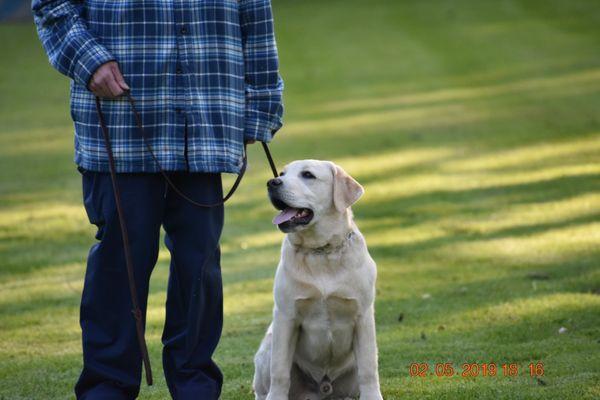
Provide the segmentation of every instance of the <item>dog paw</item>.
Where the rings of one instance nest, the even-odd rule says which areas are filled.
[[[361,400],[383,400],[381,393],[377,392],[373,392],[371,393],[367,393],[361,394],[360,399]]]
[[[266,400],[288,400],[288,396],[273,393],[269,393],[266,398]]]

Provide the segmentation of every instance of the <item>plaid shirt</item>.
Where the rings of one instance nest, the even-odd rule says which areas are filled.
[[[108,171],[108,162],[94,105],[94,95],[86,89],[89,80],[98,67],[107,61],[116,60],[137,103],[150,144],[165,170],[187,170],[195,172],[239,172],[244,140],[268,141],[281,126],[283,84],[278,72],[278,62],[270,0],[32,0],[32,8],[39,36],[53,66],[71,79],[71,112],[75,128],[75,163],[87,170]],[[134,118],[125,99],[104,99],[102,103],[119,172],[154,172],[158,169],[135,126]]]

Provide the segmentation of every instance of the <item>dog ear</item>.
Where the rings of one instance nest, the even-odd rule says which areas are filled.
[[[333,201],[334,205],[339,212],[343,212],[357,201],[364,193],[364,188],[354,179],[341,168],[337,165],[332,163],[333,175]]]

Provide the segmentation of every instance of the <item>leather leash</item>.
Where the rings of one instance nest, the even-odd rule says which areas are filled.
[[[96,95],[95,99],[96,109],[103,136],[105,148],[108,155],[109,168],[113,190],[122,236],[130,294],[132,303],[132,312],[136,325],[137,337],[144,366],[147,383],[150,387],[153,383],[152,371],[147,347],[144,335],[144,319],[139,305],[129,238],[124,215],[119,187],[117,183],[117,173],[108,128],[101,107],[101,100]],[[136,122],[136,126],[140,133],[147,149],[157,166],[159,171],[171,189],[185,200],[197,207],[208,208],[220,206],[232,197],[241,182],[247,168],[247,152],[245,142],[243,153],[242,164],[239,174],[227,194],[218,202],[209,204],[201,203],[192,199],[180,190],[172,181],[161,165],[151,146],[144,130],[140,115],[136,107],[135,100],[127,90],[124,94],[129,103]],[[267,143],[261,142],[265,154],[274,177],[279,175]],[[208,252],[201,270],[202,276],[210,257]]]

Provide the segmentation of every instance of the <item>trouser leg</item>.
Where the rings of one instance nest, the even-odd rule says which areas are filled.
[[[220,338],[223,320],[222,309],[222,285],[218,244],[223,224],[223,207],[201,208],[192,205],[173,192],[168,190],[164,221],[164,226],[167,234],[165,241],[171,253],[171,263],[166,308],[166,318],[163,336],[163,362],[165,375],[172,397],[177,400],[196,399],[210,400],[219,398],[223,377],[212,356]],[[178,173],[172,175],[175,183],[185,193],[198,202],[208,203],[219,201],[222,195],[220,174]]]
[[[80,321],[82,332],[84,366],[75,390],[77,398],[89,400],[110,399],[131,399],[138,396],[141,378],[141,354],[137,340],[135,321],[133,315],[121,231],[109,174],[86,171],[83,175],[84,202],[90,221],[98,227],[97,235],[98,243],[94,244],[89,253],[80,310]],[[164,182],[158,174],[119,174],[118,179],[131,247],[139,304],[145,317],[150,274],[157,260],[160,229],[164,207]]]

